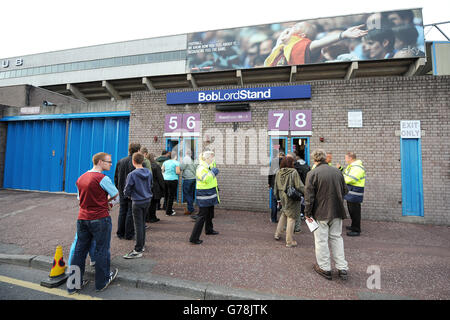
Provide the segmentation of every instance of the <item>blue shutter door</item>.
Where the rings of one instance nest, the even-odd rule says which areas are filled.
[[[93,155],[99,152],[105,152],[111,154],[113,164],[110,171],[104,171],[103,173],[110,177],[114,182],[114,174],[117,161],[128,155],[128,142],[129,118],[118,118],[112,117],[110,118],[97,118],[75,119],[70,121],[67,146],[67,159],[65,183],[65,191],[69,193],[77,193],[76,182],[79,176],[91,169],[93,165],[92,160]]]
[[[65,121],[57,120],[51,120],[47,121],[16,121],[8,123],[7,143],[5,160],[4,188],[45,191],[62,191],[63,163],[64,155]]]
[[[405,216],[424,216],[423,199],[423,186],[422,171],[421,148],[421,144],[420,139],[401,139],[401,162],[402,184],[402,214]]]

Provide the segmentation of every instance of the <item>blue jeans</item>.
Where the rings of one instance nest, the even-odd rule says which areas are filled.
[[[271,204],[271,221],[273,222],[277,222],[277,211],[278,213],[277,204],[277,200],[273,191],[273,187],[271,190],[272,199]]]
[[[96,261],[95,268],[95,287],[98,291],[103,288],[109,280],[110,276],[110,245],[112,225],[111,218],[110,216],[95,220],[77,220],[77,240],[71,264],[80,267],[81,277],[80,281],[82,282],[85,269],[85,262],[87,254],[91,246],[93,241],[95,241],[95,257]]]
[[[72,263],[75,247],[78,239],[77,234],[76,232],[74,240],[71,246],[69,256],[68,263],[69,267]],[[89,252],[91,262],[95,262],[95,240],[93,240],[90,247]]]
[[[183,180],[182,186],[183,190],[183,195],[184,199],[187,203],[187,209],[190,213],[194,212],[194,200],[195,194],[196,180],[194,179],[186,179],[188,180]]]

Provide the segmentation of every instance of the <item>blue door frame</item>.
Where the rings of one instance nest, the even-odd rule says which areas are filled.
[[[180,161],[180,146],[181,138],[179,137],[166,137],[165,140],[166,150],[168,151],[172,151],[175,146],[179,146],[177,148],[177,160]],[[179,183],[177,186],[177,190],[176,195],[177,193],[176,201],[178,204],[179,200]],[[174,143],[177,142],[176,144]]]
[[[402,191],[402,216],[424,216],[423,182],[422,172],[421,139],[401,139],[400,143],[401,161]]]
[[[305,159],[303,159],[309,166],[310,164],[310,151],[309,144],[310,138],[308,137],[291,137],[291,146],[290,148],[291,152],[294,152],[294,139],[301,139],[306,140],[305,149]]]
[[[194,137],[185,137],[184,136],[183,141],[182,158],[180,159],[180,163],[185,156],[186,154],[186,142],[189,141],[194,141],[194,152],[193,157],[194,155],[194,160],[198,159],[198,138]],[[184,199],[183,190],[181,193],[181,202],[184,203]],[[181,179],[181,185],[183,185],[183,179]],[[195,201],[196,196],[196,192],[195,191],[194,200]]]
[[[270,140],[270,155],[269,168],[270,166],[272,161],[273,155],[273,140],[283,140],[285,145],[285,148],[283,152],[286,154],[288,146],[288,138],[287,136],[279,137],[272,137],[271,135]],[[271,187],[269,194],[269,208],[271,208],[272,204],[272,198],[273,190]]]

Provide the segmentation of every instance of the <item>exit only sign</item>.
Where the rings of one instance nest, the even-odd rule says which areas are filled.
[[[412,121],[401,121],[400,126],[401,124],[400,132],[401,130],[401,138],[421,138],[421,135],[420,120],[416,120]]]

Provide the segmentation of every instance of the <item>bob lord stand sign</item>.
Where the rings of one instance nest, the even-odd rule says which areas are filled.
[[[264,87],[215,90],[184,92],[175,92],[167,93],[166,98],[166,103],[169,105],[179,104],[198,103],[232,102],[269,100],[294,99],[311,98],[311,89],[310,85],[294,85],[292,86]]]

